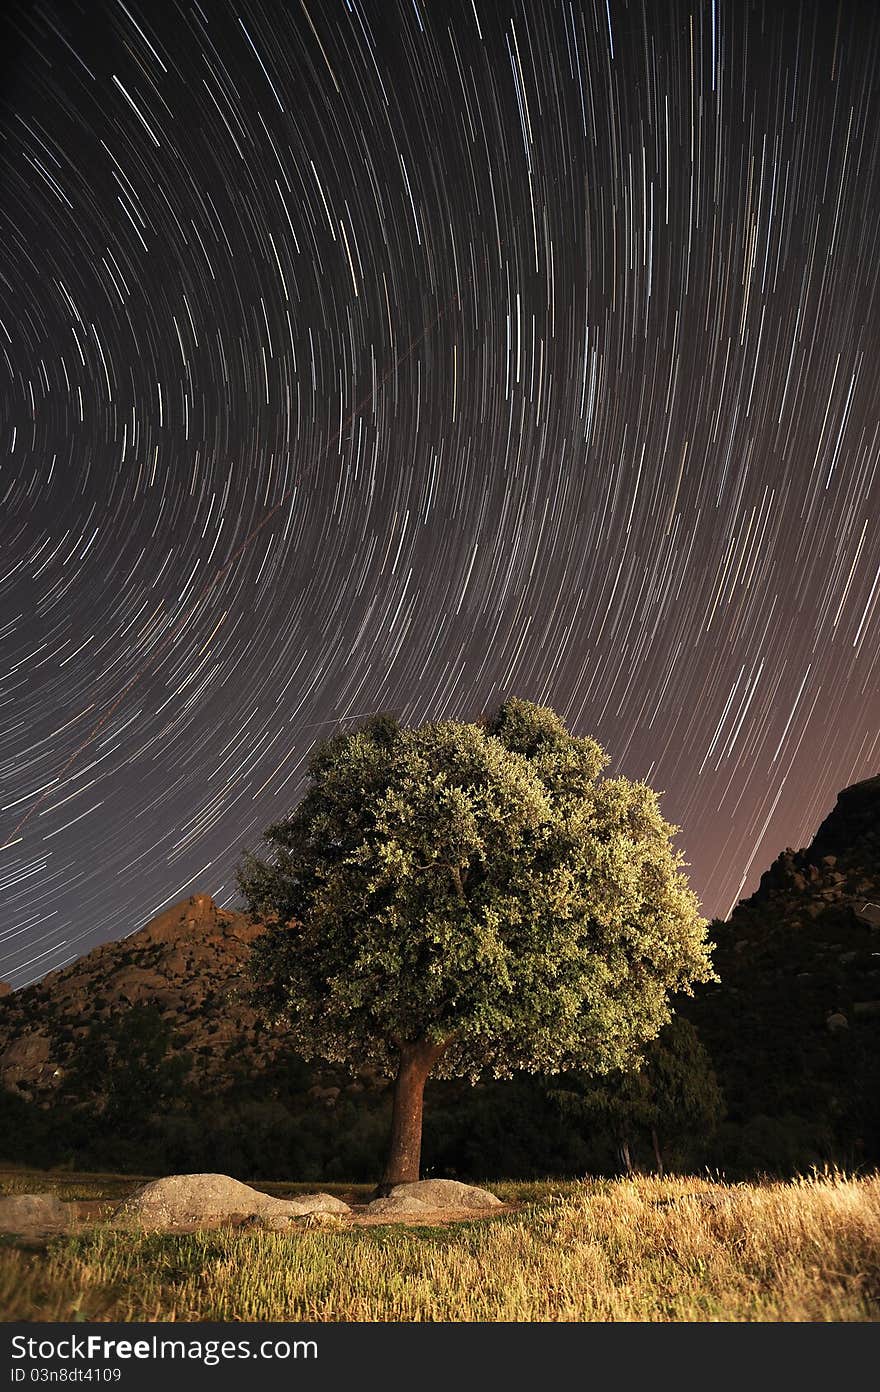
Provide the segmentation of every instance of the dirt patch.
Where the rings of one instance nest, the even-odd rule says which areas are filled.
[[[70,1206],[75,1212],[76,1219],[80,1222],[97,1222],[109,1218],[118,1206],[118,1200],[112,1199],[74,1201]]]
[[[416,1226],[446,1226],[465,1222],[482,1221],[516,1211],[523,1205],[517,1204],[500,1204],[489,1208],[480,1209],[442,1208],[433,1209],[425,1207],[418,1211],[413,1210],[381,1213],[369,1212],[369,1205],[352,1205],[352,1215],[345,1225],[362,1227],[395,1225]]]

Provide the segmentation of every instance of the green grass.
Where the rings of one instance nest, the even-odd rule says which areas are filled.
[[[526,1206],[495,1218],[446,1226],[307,1229],[284,1235],[227,1229],[180,1235],[131,1235],[101,1225],[41,1248],[13,1242],[0,1248],[0,1313],[6,1320],[605,1321],[859,1321],[880,1319],[880,1179],[830,1175],[792,1182],[728,1186],[690,1177],[534,1185],[491,1184],[499,1196]],[[14,1183],[15,1191],[70,1185],[116,1197],[132,1178],[71,1176],[30,1176]],[[337,1192],[366,1197],[370,1186],[335,1186]],[[274,1193],[303,1192],[303,1185],[263,1185]]]
[[[84,1174],[71,1171],[31,1171],[15,1166],[0,1166],[0,1195],[5,1196],[37,1192],[54,1194],[65,1201],[106,1199],[111,1200],[122,1199],[138,1184],[147,1180],[151,1176],[140,1176],[93,1173]]]

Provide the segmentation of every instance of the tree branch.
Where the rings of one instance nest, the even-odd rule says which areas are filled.
[[[468,873],[467,866],[463,870],[460,865],[438,860],[424,865],[413,861],[413,869],[425,871],[433,869],[445,868],[450,871],[456,891],[457,896],[462,900],[466,899],[465,888]]]

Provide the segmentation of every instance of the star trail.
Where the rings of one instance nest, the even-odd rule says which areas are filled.
[[[841,787],[880,768],[880,9],[873,4],[730,0],[477,0],[42,2],[13,8],[6,37],[0,163],[0,977],[22,986],[197,890],[233,905],[239,853],[299,799],[313,740],[362,714],[393,709],[403,721],[476,717],[511,693],[553,705],[577,731],[600,739],[618,772],[660,788],[706,913],[724,916],[784,846],[805,844]]]

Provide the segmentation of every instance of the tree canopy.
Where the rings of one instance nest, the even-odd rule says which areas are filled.
[[[608,757],[593,739],[573,736],[553,710],[511,698],[491,717],[477,723],[444,721],[407,729],[386,715],[320,743],[311,758],[308,790],[292,814],[266,831],[267,856],[246,856],[238,876],[251,915],[268,926],[254,945],[253,970],[268,1009],[287,1023],[302,1056],[376,1064],[391,1072],[446,1076],[585,1068],[598,1073],[625,1066],[670,1017],[669,996],[711,976],[704,922],[653,789],[624,778],[602,778]]]

